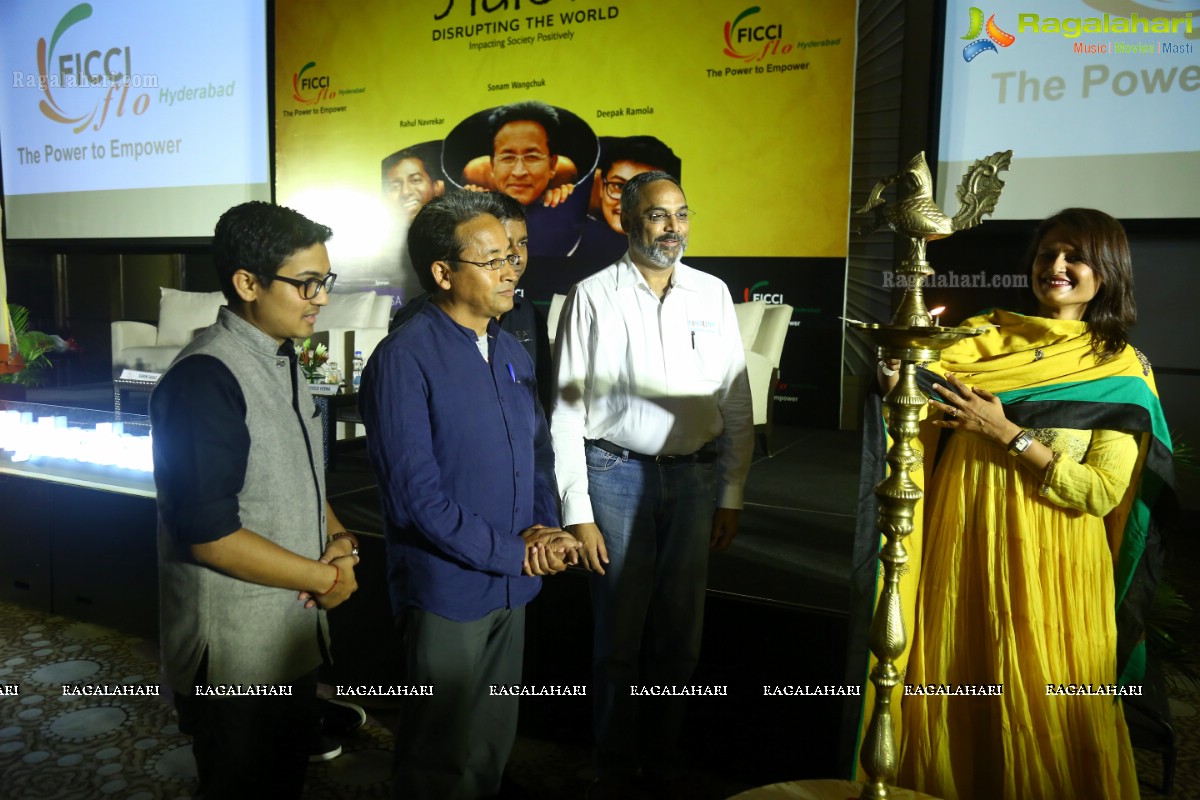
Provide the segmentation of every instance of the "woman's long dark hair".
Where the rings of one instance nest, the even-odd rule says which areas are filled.
[[[1068,232],[1082,259],[1101,280],[1096,296],[1087,305],[1083,317],[1091,336],[1092,352],[1099,360],[1106,360],[1120,353],[1127,344],[1129,329],[1136,323],[1136,306],[1133,294],[1133,279],[1131,258],[1126,233],[1120,222],[1103,212],[1094,209],[1068,208],[1044,220],[1036,230],[1025,259],[1026,266],[1032,276],[1033,265],[1042,240],[1047,233],[1059,227]]]

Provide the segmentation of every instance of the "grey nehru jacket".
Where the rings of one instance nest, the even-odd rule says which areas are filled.
[[[160,638],[166,681],[172,688],[190,693],[203,653],[208,650],[207,684],[286,684],[318,666],[322,660],[317,631],[328,646],[328,632],[324,610],[304,608],[295,591],[245,582],[195,562],[160,514],[158,541],[160,592]],[[223,306],[216,323],[199,334],[179,355],[172,366],[190,356],[203,354],[217,358],[230,370],[244,395],[250,446],[244,484],[237,497],[241,526],[305,558],[318,559],[323,551],[326,527],[324,471],[320,419],[302,377],[297,378],[299,413],[293,406],[293,377],[289,358],[278,354],[278,344],[270,337]]]

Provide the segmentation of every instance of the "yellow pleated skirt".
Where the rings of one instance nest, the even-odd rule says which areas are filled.
[[[928,488],[923,553],[912,647],[905,684],[1002,685],[1000,696],[908,695],[902,699],[901,767],[897,784],[953,800],[1113,800],[1139,797],[1132,750],[1121,706],[1113,696],[1048,695],[1047,685],[1110,685],[1116,682],[1116,636],[1113,565],[1102,518],[1058,507],[1038,495],[1039,481],[997,446],[960,435],[951,436]]]

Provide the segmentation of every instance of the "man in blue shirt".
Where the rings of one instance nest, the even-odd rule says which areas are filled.
[[[514,293],[512,309],[498,317],[500,328],[510,333],[521,343],[532,359],[539,390],[539,400],[545,410],[550,407],[554,382],[552,371],[552,356],[545,317],[537,311],[532,301],[522,296],[520,289]],[[488,192],[481,195],[492,202],[490,213],[498,218],[504,227],[513,252],[522,259],[515,267],[516,277],[514,285],[518,284],[528,266],[528,243],[529,239],[525,210],[517,200],[497,192]],[[394,315],[389,325],[389,332],[419,314],[431,295],[423,293],[405,301]]]
[[[490,797],[496,793],[516,734],[517,696],[492,696],[489,686],[521,682],[525,605],[539,592],[540,576],[563,570],[579,545],[559,527],[551,441],[537,395],[532,361],[516,339],[498,327],[496,317],[512,308],[518,259],[488,197],[459,191],[430,201],[418,214],[408,232],[409,249],[422,286],[433,295],[421,311],[391,333],[376,350],[365,369],[359,403],[367,432],[369,454],[382,492],[392,609],[404,644],[405,683],[433,687],[432,694],[405,698],[397,728],[392,797],[441,799]]]

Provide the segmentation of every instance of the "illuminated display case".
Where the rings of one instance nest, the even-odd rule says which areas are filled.
[[[155,496],[152,468],[150,424],[148,417],[128,414],[116,415],[110,412],[0,400],[0,473],[51,481],[58,483],[151,498]]]
[[[156,636],[157,620],[156,505],[151,463],[149,418],[124,413],[119,420],[110,412],[0,401],[0,598],[145,636]]]

